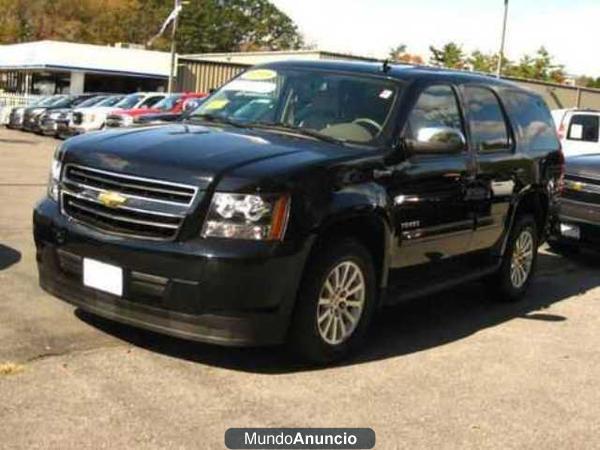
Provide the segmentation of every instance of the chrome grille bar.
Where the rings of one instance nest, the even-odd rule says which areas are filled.
[[[61,206],[63,214],[82,224],[103,232],[123,236],[130,236],[135,238],[157,240],[175,240],[198,192],[198,188],[191,186],[111,172],[75,165],[66,165],[64,172],[61,193]],[[111,205],[102,201],[102,195],[109,192],[123,198],[123,204]]]

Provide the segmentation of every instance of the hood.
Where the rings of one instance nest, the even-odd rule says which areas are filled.
[[[298,157],[288,158],[290,171],[299,166],[344,158],[357,154],[356,150],[301,137],[240,129],[183,124],[170,124],[142,128],[120,129],[83,135],[68,140],[64,145],[65,153],[64,164],[77,164],[94,168],[140,176],[174,181],[201,186],[234,170],[259,162],[264,176],[269,174],[269,161],[293,155]]]
[[[566,174],[576,176],[587,178],[595,178],[600,179],[600,153],[598,154],[591,154],[568,157],[566,160]]]
[[[156,121],[162,121],[171,122],[175,121],[179,119],[184,115],[180,111],[179,113],[169,112],[165,112],[163,113],[159,113],[145,114],[137,118],[137,123],[139,124],[150,123]]]
[[[75,112],[96,113],[108,113],[120,111],[118,108],[112,107],[95,107],[91,106],[93,107],[75,108],[74,110]]]
[[[72,110],[67,108],[63,108],[59,109],[47,110],[47,113],[50,114],[68,114],[72,113]]]

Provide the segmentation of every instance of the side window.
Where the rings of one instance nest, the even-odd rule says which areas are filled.
[[[456,95],[453,89],[447,85],[435,85],[427,88],[421,93],[415,105],[408,118],[404,134],[404,137],[411,140],[418,140],[419,135],[427,134],[429,130],[441,128],[452,129],[457,131],[464,135],[461,113]]]
[[[502,95],[508,110],[510,114],[514,119],[519,128],[526,151],[541,151],[558,150],[560,146],[553,118],[548,108],[542,99],[526,92],[511,89],[507,89]]]
[[[165,97],[158,96],[154,96],[156,97],[150,97],[143,102],[140,106],[140,108],[146,107],[147,108],[151,107],[163,99]]]
[[[568,132],[567,139],[572,140],[595,143],[599,142],[600,120],[600,116],[584,114],[577,114],[572,116],[572,117]]]
[[[510,145],[508,129],[502,109],[496,96],[492,91],[484,87],[466,86],[463,91],[467,107],[471,130],[472,139],[476,149],[481,152],[503,150],[509,149]]]

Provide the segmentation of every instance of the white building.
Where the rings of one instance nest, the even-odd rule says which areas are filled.
[[[32,42],[0,46],[0,90],[11,92],[33,94],[75,93],[88,92],[129,92],[141,90],[150,91],[165,89],[170,69],[170,55],[167,53],[120,46],[107,46],[51,41]]]

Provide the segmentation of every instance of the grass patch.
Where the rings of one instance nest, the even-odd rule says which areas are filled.
[[[5,375],[13,375],[21,372],[24,370],[24,366],[17,364],[8,362],[6,363],[0,363],[0,376]]]

